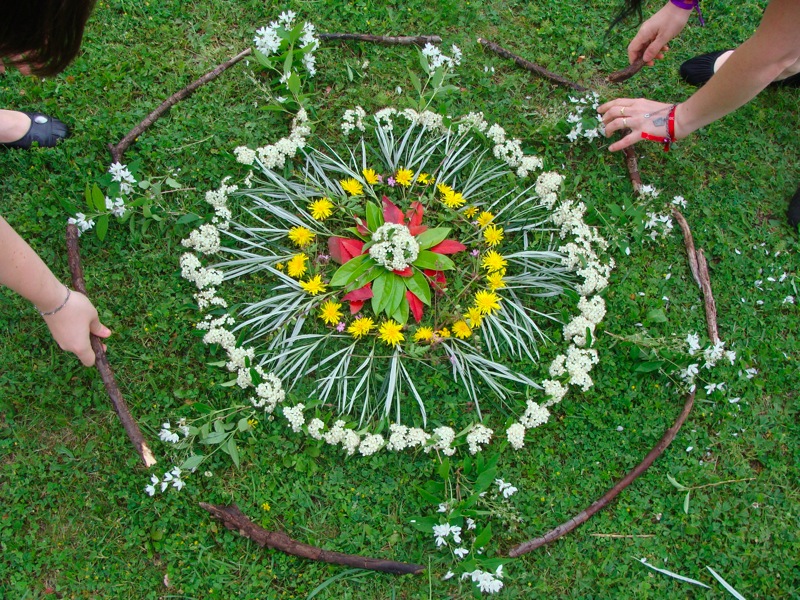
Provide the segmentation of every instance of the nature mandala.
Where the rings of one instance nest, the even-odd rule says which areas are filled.
[[[343,448],[348,455],[417,448],[451,455],[464,441],[473,454],[489,443],[499,429],[513,448],[522,448],[528,431],[548,421],[549,407],[562,399],[570,387],[591,388],[590,370],[599,358],[591,347],[594,330],[606,312],[601,296],[614,263],[604,255],[607,243],[583,221],[584,204],[559,198],[563,177],[546,171],[531,182],[529,175],[543,167],[540,158],[523,155],[520,141],[508,139],[499,125],[489,125],[478,112],[456,120],[425,111],[385,109],[370,117],[359,107],[344,114],[341,129],[352,143],[340,149],[312,138],[304,109],[297,114],[289,136],[268,147],[235,149],[238,161],[254,168],[240,187],[227,183],[206,195],[216,215],[182,242],[195,251],[181,257],[182,275],[197,285],[196,302],[205,315],[199,325],[207,344],[220,344],[227,353],[226,368],[237,376],[227,385],[242,388],[253,407],[285,418],[292,430]],[[558,338],[566,347],[549,365],[547,380],[536,379],[541,348]],[[452,379],[448,394],[441,394],[430,381]],[[565,318],[564,306],[574,306],[574,316]]]

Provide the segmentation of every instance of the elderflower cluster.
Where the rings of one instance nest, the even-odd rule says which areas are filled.
[[[545,394],[549,399],[544,406],[546,407],[560,402],[567,393],[569,388],[557,380],[544,380],[542,384]]]
[[[475,454],[482,449],[482,447],[490,442],[494,430],[492,430],[479,423],[474,425],[467,437],[467,441],[470,453],[474,455]]]
[[[410,428],[404,425],[398,424],[393,424],[389,426],[390,434],[386,446],[387,450],[399,451],[408,448],[425,446],[430,438],[430,435],[420,428]]]
[[[416,239],[405,225],[386,223],[378,228],[372,235],[373,244],[369,249],[370,256],[380,265],[391,271],[404,269],[411,265],[418,257],[420,248]]]
[[[543,206],[550,210],[554,206],[558,199],[557,192],[560,190],[564,177],[556,172],[544,172],[538,176],[535,186],[535,192],[539,197]]]
[[[253,406],[257,408],[263,408],[267,414],[271,414],[279,403],[283,402],[285,398],[285,392],[279,379],[274,374],[270,373],[262,377],[262,381],[255,387],[256,397],[252,397],[250,401]]]
[[[587,344],[587,332],[593,337],[596,325],[601,322],[606,312],[605,303],[602,297],[598,296],[588,299],[584,296],[579,301],[578,307],[582,314],[576,316],[563,328],[564,336],[567,341],[571,341],[577,346],[582,347]]]
[[[434,429],[433,434],[434,444],[425,447],[425,452],[429,452],[433,450],[440,451],[446,456],[451,456],[455,453],[455,449],[451,445],[455,438],[455,431],[451,428],[446,426],[442,426]]]
[[[291,407],[283,407],[283,413],[295,433],[300,432],[305,422],[305,418],[303,414],[304,405],[301,403]]]
[[[257,159],[265,169],[281,169],[285,166],[287,159],[293,158],[300,149],[304,148],[311,131],[308,122],[308,116],[306,110],[301,107],[293,120],[290,135],[281,139],[276,143],[260,147],[255,150],[242,146],[235,148],[234,153],[238,162],[248,165],[253,165]]]
[[[182,277],[194,283],[200,290],[222,283],[223,275],[219,270],[203,267],[197,257],[194,254],[186,253],[181,256],[180,263]]]
[[[358,434],[351,429],[345,427],[345,421],[341,420],[337,420],[329,431],[322,434],[322,438],[330,445],[341,445],[345,450],[348,456],[353,455],[360,444],[360,438]]]
[[[208,255],[214,254],[218,252],[220,248],[220,237],[218,228],[212,224],[204,224],[197,229],[193,230],[188,237],[181,242],[184,247],[192,248],[201,253]]]
[[[593,367],[599,360],[597,351],[593,349],[583,349],[573,345],[568,348],[567,355],[561,355],[557,356],[550,365],[549,374],[554,377],[565,374],[569,374],[569,383],[575,385],[580,386],[583,391],[586,391],[594,384],[589,374]]]
[[[509,443],[513,448],[518,450],[523,448],[524,444],[524,438],[526,430],[524,425],[520,423],[514,423],[508,427],[506,433]]]
[[[452,56],[447,56],[443,54],[439,48],[428,42],[422,50],[422,54],[426,57],[431,68],[435,69],[445,65],[450,68],[460,65],[462,57],[462,51],[455,45],[451,45],[451,52]]]
[[[527,429],[531,429],[546,423],[549,419],[550,413],[545,406],[542,406],[532,400],[528,400],[526,410],[519,422]]]
[[[346,110],[342,118],[341,128],[344,134],[346,135],[350,134],[353,130],[357,129],[363,133],[365,130],[365,126],[363,120],[366,115],[366,113],[361,106],[356,106],[355,109],[350,109]]]
[[[362,438],[358,448],[359,453],[363,456],[369,456],[375,453],[385,445],[384,437],[379,434],[367,434]]]

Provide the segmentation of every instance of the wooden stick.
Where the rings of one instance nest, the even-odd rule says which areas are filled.
[[[687,256],[692,274],[698,286],[702,289],[698,265],[697,256],[692,234],[687,221],[677,208],[673,208],[672,212],[673,216],[677,221],[682,231],[687,252]]]
[[[610,83],[619,83],[628,79],[637,73],[643,68],[644,64],[643,59],[637,59],[634,63],[623,69],[617,71],[607,76],[606,80]]]
[[[116,383],[113,371],[110,366],[101,339],[94,335],[90,335],[91,344],[96,356],[95,365],[100,373],[113,407],[119,418],[129,438],[146,467],[150,467],[156,464],[156,460],[146,443],[136,421],[130,412],[124,399]],[[68,224],[66,232],[68,258],[74,289],[87,296],[85,283],[80,258],[78,241],[79,233],[77,226],[73,224]]]
[[[109,144],[109,148],[112,158],[112,162],[122,162],[122,157],[124,153],[133,142],[168,110],[180,101],[186,98],[203,85],[215,79],[226,70],[251,54],[252,50],[248,48],[227,61],[219,65],[211,71],[169,97],[136,126],[116,145]]]
[[[321,33],[317,36],[322,40],[327,41],[344,41],[348,40],[359,41],[391,45],[416,45],[423,46],[428,43],[433,44],[437,44],[442,42],[442,37],[433,35],[431,36],[387,36],[366,34],[344,33]]]
[[[653,534],[613,534],[593,533],[589,535],[592,537],[612,539],[628,539],[647,538],[651,538],[656,536]]]
[[[697,253],[698,273],[704,298],[704,305],[706,314],[707,330],[710,340],[714,345],[720,341],[717,325],[717,313],[716,306],[711,287],[707,262],[703,250],[699,249]]]
[[[626,159],[626,165],[635,194],[639,194],[642,186],[642,181],[634,148],[630,146],[623,149],[623,152]],[[626,130],[622,134],[623,138],[631,130]]]
[[[696,393],[692,392],[688,395],[683,409],[673,424],[664,434],[658,443],[637,466],[607,492],[603,497],[596,501],[588,508],[571,519],[555,528],[543,536],[523,543],[511,549],[508,553],[508,557],[518,557],[543,545],[550,543],[575,529],[605,507],[622,491],[651,466],[670,444],[686,419],[693,406]]]
[[[479,37],[477,40],[482,46],[503,57],[512,60],[520,67],[551,81],[571,88],[580,92],[587,92],[588,88],[567,79],[555,73],[549,71],[540,66],[512,53],[496,43],[489,41]]]
[[[407,574],[421,574],[424,570],[424,566],[346,554],[326,550],[299,542],[291,538],[281,531],[269,531],[255,524],[244,515],[236,505],[214,505],[202,502],[199,505],[217,518],[230,530],[237,530],[243,536],[252,540],[262,548],[269,547],[287,554],[313,560],[363,569],[379,571],[400,575]]]

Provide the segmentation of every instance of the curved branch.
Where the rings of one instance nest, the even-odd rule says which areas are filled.
[[[95,365],[99,371],[112,405],[120,420],[129,438],[146,467],[156,465],[156,460],[146,443],[136,421],[132,415],[116,383],[113,371],[110,366],[101,339],[94,335],[90,335],[91,344],[95,354],[96,360]],[[72,276],[73,287],[82,294],[87,295],[84,277],[80,260],[78,239],[79,235],[77,225],[69,224],[66,231],[66,239],[69,265]]]
[[[555,528],[543,536],[523,543],[511,549],[508,553],[508,557],[517,557],[555,540],[572,531],[585,522],[596,513],[604,508],[621,492],[652,465],[670,444],[686,419],[693,406],[696,393],[692,392],[688,396],[683,409],[673,424],[664,434],[658,443],[637,466],[607,492],[603,497],[596,501],[588,508],[571,519]]]
[[[423,46],[428,43],[433,44],[437,44],[442,42],[442,38],[436,35],[426,36],[387,36],[367,34],[341,33],[322,33],[317,36],[322,40],[329,41],[361,41],[391,45],[418,45]]]
[[[610,83],[620,83],[630,78],[637,73],[643,68],[644,64],[643,59],[637,59],[636,61],[625,68],[614,72],[607,76],[606,80]]]
[[[311,560],[363,569],[379,571],[400,575],[407,574],[421,574],[424,570],[424,566],[347,554],[326,550],[299,542],[291,538],[281,531],[269,531],[255,524],[244,515],[236,505],[214,505],[202,502],[199,505],[224,524],[229,530],[237,530],[243,536],[252,540],[261,547],[269,547],[287,554]]]
[[[512,60],[520,67],[536,74],[555,83],[569,87],[577,91],[582,92],[588,91],[588,88],[567,79],[562,76],[547,70],[540,66],[512,53],[496,43],[489,41],[479,37],[477,40],[482,46],[502,57]]]

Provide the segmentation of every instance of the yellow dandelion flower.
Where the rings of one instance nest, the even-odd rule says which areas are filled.
[[[320,293],[325,292],[327,287],[325,283],[322,280],[321,275],[317,275],[305,281],[301,281],[300,284],[301,288],[311,295],[315,296]]]
[[[252,428],[255,428],[258,424],[258,420],[252,418],[247,420],[248,425]]]
[[[477,220],[479,227],[484,227],[493,221],[494,215],[490,212],[484,211],[478,216]]]
[[[484,229],[483,234],[485,242],[490,246],[496,246],[503,240],[504,236],[504,230],[500,227],[494,225],[490,225]]]
[[[261,506],[262,510],[266,511],[270,511],[271,510],[271,506],[270,505],[268,502],[264,502]]]
[[[441,338],[447,338],[451,337],[451,333],[449,329],[445,328],[442,329],[435,332],[435,334]]]
[[[357,339],[369,334],[374,327],[374,323],[372,319],[367,317],[361,317],[352,322],[350,326],[348,327],[347,332]]]
[[[379,329],[379,336],[381,340],[388,345],[395,346],[405,339],[401,331],[402,325],[393,320],[388,320],[381,325]]]
[[[418,328],[415,333],[413,338],[415,342],[426,342],[431,340],[433,336],[433,332],[432,328],[423,326]]]
[[[463,212],[464,216],[468,219],[472,219],[478,212],[478,208],[474,206],[471,206],[466,208]]]
[[[412,170],[404,168],[399,168],[395,175],[395,179],[397,183],[405,187],[410,186],[414,176],[414,174]]]
[[[452,325],[452,329],[453,333],[457,338],[461,339],[465,339],[471,337],[472,333],[471,327],[463,320],[459,320]]]
[[[500,271],[506,268],[507,262],[500,254],[493,250],[491,250],[485,254],[481,263],[483,268],[490,272]]]
[[[352,178],[341,180],[339,182],[341,186],[344,191],[352,196],[358,196],[363,194],[363,186],[360,182]]]
[[[474,329],[480,327],[483,319],[483,315],[477,307],[473,306],[468,309],[465,316],[470,325]]]
[[[287,266],[283,263],[281,262],[276,264],[276,269],[280,271],[283,271],[286,267]]]
[[[379,181],[379,177],[375,170],[370,168],[366,168],[361,170],[366,182],[370,185],[376,185]]]
[[[301,226],[290,228],[288,235],[289,239],[298,247],[303,248],[312,242],[315,236],[313,232],[306,228]]]
[[[490,290],[493,291],[506,287],[504,279],[504,271],[500,270],[488,274],[486,277],[487,284]]]
[[[500,308],[500,297],[494,292],[484,290],[478,291],[475,296],[475,306],[483,315],[489,315]]]
[[[439,183],[438,185],[437,183],[437,190],[444,196],[451,194],[455,191],[449,186],[443,183]]]
[[[304,275],[307,271],[306,262],[308,260],[308,256],[304,253],[300,253],[293,256],[287,263],[287,272],[290,277],[298,278]]]
[[[320,221],[325,220],[333,214],[334,205],[328,197],[324,197],[309,204],[309,210],[313,218]]]
[[[327,300],[322,306],[319,315],[324,322],[329,325],[338,324],[342,317],[341,308],[341,304],[332,300]]]
[[[464,205],[466,201],[462,194],[459,192],[451,192],[443,196],[442,201],[448,208],[455,209],[460,207]]]
[[[433,181],[432,177],[428,174],[423,172],[424,173],[419,173],[417,177],[417,181],[423,184],[429,184]]]

